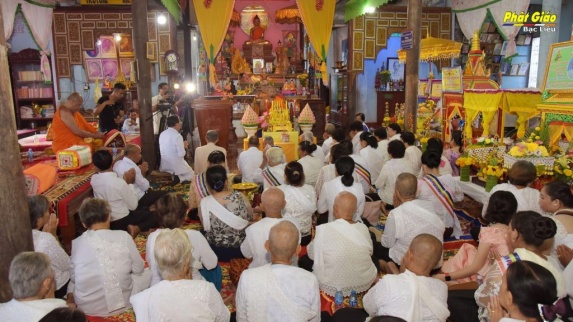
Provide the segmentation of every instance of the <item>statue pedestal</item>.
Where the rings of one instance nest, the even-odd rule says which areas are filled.
[[[261,42],[253,41],[248,41],[243,46],[243,53],[245,58],[250,65],[252,65],[252,60],[261,58],[264,59],[265,63],[272,62],[276,59],[273,54],[273,49],[272,45],[267,41],[259,41]]]

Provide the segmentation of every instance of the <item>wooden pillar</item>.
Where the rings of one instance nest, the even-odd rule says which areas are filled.
[[[0,244],[2,248],[0,252],[0,302],[8,302],[12,297],[12,291],[9,284],[8,275],[11,261],[20,252],[33,250],[32,238],[23,171],[17,137],[14,109],[9,68],[8,62],[6,40],[4,34],[2,15],[0,5],[0,101],[4,103],[0,111],[0,133],[2,148],[0,155],[0,210]]]
[[[421,27],[420,23],[422,15],[422,4],[421,0],[408,0],[407,15],[407,29],[412,30],[413,34],[413,40],[412,49],[407,51],[406,66],[405,102],[405,129],[414,133],[416,133],[417,111],[417,95],[419,76],[418,76],[421,35]]]
[[[147,1],[135,1],[131,8],[132,12],[133,30],[133,41],[135,57],[137,63],[138,73],[138,80],[137,84],[138,94],[138,99],[140,107],[140,126],[141,144],[143,159],[148,162],[150,171],[156,168],[156,150],[154,133],[153,128],[153,113],[151,110],[151,90],[150,63],[146,56],[146,45],[148,41],[147,24]]]

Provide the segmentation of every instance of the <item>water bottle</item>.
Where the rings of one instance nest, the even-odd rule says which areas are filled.
[[[349,301],[350,307],[351,307],[355,308],[359,306],[358,305],[357,294],[355,290],[352,290],[350,296]]]
[[[34,154],[32,150],[32,148],[29,148],[27,155],[28,153],[28,162],[32,163],[34,159]]]
[[[117,157],[118,151],[115,143],[114,143],[112,151],[113,157],[115,159]]]
[[[343,304],[343,298],[344,300],[343,294],[341,290],[337,290],[335,294],[335,309],[337,310],[341,308],[342,308]]]

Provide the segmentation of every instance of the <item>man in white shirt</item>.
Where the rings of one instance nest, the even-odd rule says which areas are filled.
[[[332,136],[334,132],[335,128],[334,124],[330,123],[326,123],[325,130],[323,134],[323,139],[324,139],[323,143],[321,147],[325,156],[325,159],[329,152],[334,140]]]
[[[352,154],[357,155],[361,154],[360,153],[361,146],[360,141],[360,135],[362,134],[363,130],[362,122],[358,121],[353,121],[349,126],[349,135],[351,139],[353,146]]]
[[[396,123],[393,123],[389,124],[387,128],[386,128],[388,140],[390,141],[397,140],[401,138],[401,134],[402,130],[400,126]]]
[[[243,183],[248,182],[255,182],[261,184],[263,181],[256,182],[254,177],[255,173],[262,163],[263,159],[263,153],[258,148],[259,144],[259,140],[256,136],[251,136],[248,140],[248,149],[240,153],[237,160],[237,164],[238,168],[241,173]]]
[[[414,173],[410,163],[404,160],[405,147],[402,141],[398,140],[393,140],[388,143],[388,152],[390,156],[390,160],[383,167],[375,183],[380,199],[388,206],[392,206],[394,201],[393,199],[395,188],[396,178],[402,173]]]
[[[419,148],[415,146],[415,135],[411,132],[405,132],[401,134],[401,138],[406,148],[404,157],[412,166],[413,173],[417,175],[420,172],[422,164],[421,161],[422,152]]]
[[[429,234],[435,237],[442,243],[445,229],[443,221],[437,214],[433,213],[433,207],[431,203],[427,201],[416,199],[417,185],[418,180],[412,173],[402,173],[396,179],[394,199],[394,208],[388,215],[383,235],[382,234],[381,243],[384,249],[381,253],[375,255],[386,262],[392,261],[400,266],[403,257],[413,239],[420,234]],[[385,266],[383,262],[381,266]]]
[[[270,254],[265,247],[265,242],[268,238],[271,228],[282,219],[281,212],[286,205],[285,196],[281,189],[275,187],[271,187],[264,191],[261,197],[260,209],[265,213],[266,217],[260,220],[246,228],[246,236],[240,248],[245,258],[252,258],[253,260],[248,268],[255,268],[271,263],[271,258]]]
[[[194,162],[194,171],[197,173],[201,173],[207,170],[209,166],[208,157],[211,152],[216,151],[220,151],[224,153],[226,158],[226,150],[222,147],[216,145],[219,139],[218,131],[214,130],[208,130],[205,137],[207,143],[205,146],[197,147],[195,151]],[[224,167],[227,168],[227,163],[225,160]]]
[[[162,196],[168,192],[164,191],[155,191],[149,190],[150,185],[148,180],[144,176],[148,170],[148,163],[144,161],[142,163],[142,157],[141,148],[137,145],[129,143],[125,147],[123,151],[123,158],[115,162],[113,166],[113,170],[119,177],[123,177],[124,173],[133,168],[135,172],[135,179],[133,186],[138,198],[138,209],[143,209],[148,208],[152,205]]]
[[[284,154],[281,148],[277,147],[271,147],[264,152],[266,156],[258,169],[254,172],[254,182],[263,182],[264,190],[268,189],[270,187],[274,186],[278,186],[284,183],[284,171],[286,164],[283,160],[284,160]]]
[[[298,242],[300,237],[299,232],[295,225],[288,221],[282,221],[271,228],[268,239],[265,243],[265,248],[271,253],[271,263],[260,267],[247,269],[243,272],[239,281],[236,297],[237,317],[237,322],[285,322],[320,321],[320,299],[318,281],[313,274],[302,269],[290,265],[291,259],[299,253],[301,248]]]
[[[183,140],[183,138],[180,133],[182,125],[178,115],[168,116],[167,123],[168,128],[161,133],[159,137],[159,144],[161,155],[160,171],[170,172],[179,178],[179,181],[190,181],[194,175],[194,171],[184,158],[188,147],[188,142]]]
[[[420,234],[412,240],[407,251],[403,257],[399,275],[387,274],[371,288],[363,298],[364,308],[371,317],[385,315],[401,318],[407,321],[420,321],[445,322],[450,313],[447,306],[448,289],[445,283],[437,279],[430,277],[430,273],[440,260],[442,256],[442,243],[432,235]]]
[[[124,172],[123,178],[119,178],[112,168],[113,158],[110,152],[106,150],[99,150],[93,154],[92,160],[94,165],[98,168],[98,173],[94,174],[91,179],[91,184],[96,198],[105,200],[109,203],[111,211],[111,223],[110,228],[113,230],[126,230],[134,238],[141,232],[146,232],[153,228],[158,227],[158,219],[147,209],[136,210],[138,206],[138,197],[133,184],[135,181],[135,169],[133,168]]]
[[[333,210],[335,221],[317,226],[315,238],[307,247],[308,257],[314,261],[313,272],[318,279],[321,291],[330,296],[335,296],[336,290],[342,290],[344,296],[349,296],[352,290],[360,293],[368,290],[377,277],[377,270],[372,261],[373,245],[368,229],[364,224],[352,220],[357,208],[357,199],[351,192],[342,192],[337,195],[334,203]]]
[[[160,114],[162,113],[157,111],[157,107],[161,100],[164,100],[168,98],[168,94],[169,86],[167,83],[160,83],[158,86],[158,95],[152,97],[152,104],[153,120],[153,124],[154,134],[157,135],[159,134],[159,130],[161,118],[162,114]]]
[[[378,142],[378,146],[376,150],[376,151],[383,159],[384,165],[390,158],[390,157],[387,150],[388,146],[388,142],[386,129],[384,128],[379,128],[374,131],[374,135],[376,139]],[[378,178],[374,178],[374,180],[376,179]]]
[[[129,117],[124,121],[122,128],[122,132],[126,133],[127,134],[135,134],[140,132],[139,118],[135,109],[131,108],[128,112],[129,113]]]

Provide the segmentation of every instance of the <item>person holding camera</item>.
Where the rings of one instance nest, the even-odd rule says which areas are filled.
[[[99,128],[101,132],[107,132],[114,129],[116,130],[120,129],[124,121],[124,109],[122,101],[127,87],[121,83],[115,83],[112,93],[108,96],[102,96],[98,101],[94,113],[95,115],[99,115]]]
[[[153,97],[152,98],[152,104],[153,120],[153,124],[154,134],[158,136],[160,126],[162,113],[158,110],[158,106],[162,100],[168,100],[170,95],[169,90],[169,85],[166,83],[160,83],[158,86],[158,95]]]

